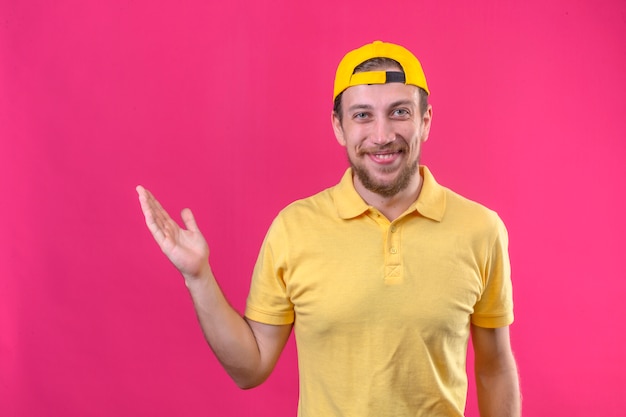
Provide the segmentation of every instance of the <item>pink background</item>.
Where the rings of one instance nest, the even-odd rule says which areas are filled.
[[[626,93],[626,3],[622,1],[410,1],[382,2],[321,0],[313,2],[195,1],[0,1],[0,177],[2,228],[0,245],[0,416],[295,416],[298,389],[295,350],[291,342],[268,383],[253,391],[239,391],[223,372],[204,341],[182,280],[157,248],[144,225],[133,187],[139,183],[151,188],[174,214],[186,205],[193,208],[211,246],[211,262],[224,290],[236,309],[243,310],[251,272],[263,235],[276,212],[289,202],[337,183],[346,166],[344,151],[335,142],[329,120],[334,69],[344,52],[378,38],[403,44],[418,54],[427,72],[434,109],[433,129],[422,158],[443,184],[498,211],[510,230],[517,319],[511,330],[514,349],[519,362],[526,416],[623,416],[626,408],[626,269],[625,265]],[[471,386],[467,416],[478,416]]]

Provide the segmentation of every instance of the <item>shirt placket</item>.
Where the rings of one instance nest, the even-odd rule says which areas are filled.
[[[398,219],[391,223],[387,218],[374,209],[370,216],[379,226],[383,235],[384,266],[383,271],[383,280],[386,285],[397,285],[403,282],[403,269],[401,259],[401,229]]]

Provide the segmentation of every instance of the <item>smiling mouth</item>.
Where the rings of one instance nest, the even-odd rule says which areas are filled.
[[[396,155],[401,153],[403,152],[399,150],[399,151],[391,153],[376,153],[372,154],[376,159],[385,160],[389,160],[393,159]]]
[[[396,143],[392,143],[381,146],[371,146],[360,149],[358,153],[362,155],[368,154],[378,158],[390,158],[395,155],[405,152],[406,148],[400,144]]]
[[[403,152],[402,150],[398,150],[394,152],[387,151],[383,153],[379,152],[381,151],[375,152],[370,152],[366,154],[371,161],[382,166],[383,165],[385,166],[393,164],[400,158]]]

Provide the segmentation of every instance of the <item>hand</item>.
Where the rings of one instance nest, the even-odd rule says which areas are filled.
[[[169,215],[149,191],[140,185],[136,187],[143,213],[145,217],[146,224],[160,248],[168,258],[186,279],[198,278],[210,270],[208,261],[209,249],[205,239],[198,228],[191,210],[185,209],[180,213],[186,229],[181,228]]]

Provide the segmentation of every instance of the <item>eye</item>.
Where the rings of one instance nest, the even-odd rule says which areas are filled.
[[[410,115],[410,113],[407,109],[401,108],[399,109],[395,109],[392,114],[393,116],[398,117],[406,117]]]
[[[353,117],[354,119],[361,120],[367,119],[369,115],[365,112],[358,112],[360,113],[355,113]]]

